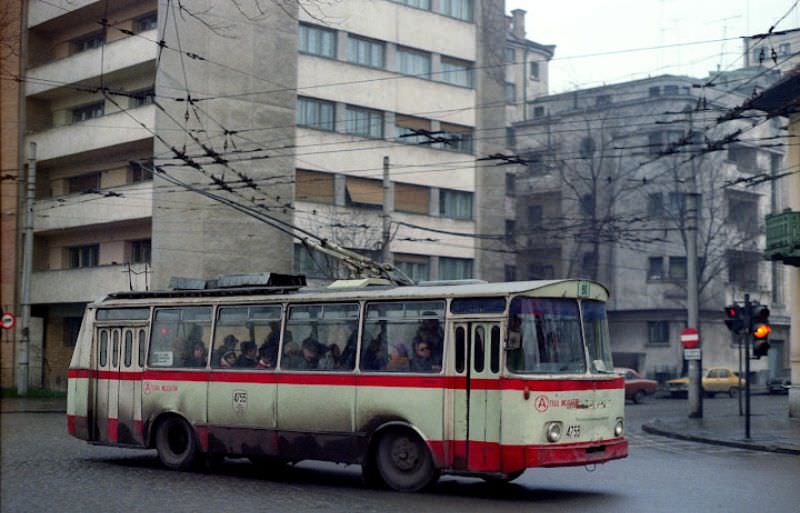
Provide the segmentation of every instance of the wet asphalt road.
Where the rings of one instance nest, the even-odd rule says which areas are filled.
[[[514,512],[530,511],[543,512],[779,512],[796,513],[800,504],[800,457],[747,451],[671,440],[641,433],[640,424],[651,417],[685,412],[685,400],[654,399],[643,405],[630,405],[626,410],[631,448],[629,458],[597,467],[593,473],[581,468],[529,470],[511,485],[491,486],[479,480],[445,476],[432,491],[421,494],[404,494],[366,488],[360,481],[359,468],[307,462],[270,477],[243,460],[230,460],[208,473],[180,473],[162,469],[153,451],[138,451],[91,446],[66,435],[64,415],[51,413],[5,414],[0,418],[2,459],[0,479],[0,510],[4,512],[239,512],[262,511],[335,512]],[[765,398],[759,401],[762,415],[785,412],[785,397]],[[735,401],[728,399],[707,400],[706,414],[737,407]]]

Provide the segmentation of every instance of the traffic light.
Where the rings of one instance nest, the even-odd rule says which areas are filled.
[[[741,333],[745,328],[743,308],[739,305],[734,303],[725,307],[724,309],[726,316],[725,324],[732,333],[737,334]]]
[[[750,332],[752,335],[753,355],[756,359],[767,355],[770,347],[768,339],[771,328],[768,322],[770,313],[769,309],[765,306],[761,305],[752,305],[751,312],[751,321]]]

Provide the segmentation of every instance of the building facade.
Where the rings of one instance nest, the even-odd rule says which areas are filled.
[[[475,157],[505,149],[504,54],[508,36],[502,0],[357,0],[293,10],[283,4],[172,2],[151,0],[69,1],[32,1],[19,4],[23,21],[22,86],[20,144],[37,143],[37,185],[32,283],[31,386],[63,390],[66,370],[85,304],[113,291],[165,288],[173,276],[211,278],[221,274],[262,271],[307,272],[312,280],[328,280],[342,272],[335,264],[292,240],[292,227],[307,230],[347,248],[377,257],[387,242],[395,264],[415,279],[503,278],[503,263],[493,257],[503,248],[474,238],[475,232],[501,233],[505,226],[505,177],[475,165]],[[4,254],[20,252],[19,219],[4,214]],[[197,192],[213,194],[269,217],[273,225],[265,224]],[[3,387],[13,384],[13,349],[3,352]],[[384,212],[383,162],[388,160],[390,202]],[[12,309],[20,306],[17,290],[8,294]],[[382,228],[386,213],[391,221],[388,238]],[[2,340],[20,338],[17,329]],[[16,197],[12,210],[24,208]],[[14,157],[20,167],[26,155]]]
[[[718,118],[746,100],[748,96],[707,85],[709,81],[663,74],[658,77],[543,97],[533,102],[534,115],[529,120],[515,124],[517,152],[527,160],[527,171],[517,179],[517,219],[515,237],[518,249],[518,268],[527,278],[588,277],[608,284],[612,292],[609,315],[615,362],[663,379],[685,373],[679,336],[687,321],[687,219],[690,194],[699,194],[698,267],[700,302],[700,327],[705,366],[738,367],[738,345],[723,322],[723,307],[750,294],[751,299],[770,306],[773,326],[771,357],[754,363],[753,368],[761,380],[788,367],[788,342],[787,287],[783,269],[760,258],[764,242],[764,214],[782,209],[787,201],[785,190],[772,177],[783,170],[782,120],[765,120],[742,111],[725,123]]]

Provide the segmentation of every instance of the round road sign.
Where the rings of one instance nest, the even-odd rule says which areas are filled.
[[[10,329],[15,326],[16,320],[15,316],[10,312],[4,312],[2,316],[2,329]]]
[[[698,331],[694,328],[686,328],[681,332],[680,339],[682,344],[685,349],[691,349],[699,347],[700,343]]]

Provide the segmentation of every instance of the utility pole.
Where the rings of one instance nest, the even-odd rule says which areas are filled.
[[[390,241],[391,235],[390,230],[391,214],[393,210],[392,192],[389,168],[389,156],[383,156],[383,219],[382,242],[382,259],[383,263],[393,264],[393,260],[390,248]]]
[[[697,239],[699,196],[697,191],[696,166],[696,160],[692,158],[691,163],[690,192],[687,196],[686,208],[687,214],[686,232],[687,244],[687,313],[688,327],[697,329],[702,341],[702,335],[700,331],[699,318],[698,277],[697,266],[698,262],[697,253]],[[688,393],[690,418],[703,418],[702,359],[702,348],[700,359],[689,361],[689,389]],[[693,137],[693,116],[691,110],[688,114],[689,122],[689,138]]]
[[[745,322],[745,327],[744,331],[746,335],[745,341],[746,345],[744,349],[745,373],[745,439],[750,439],[751,432],[750,425],[750,352],[749,348],[752,331],[752,307],[749,294],[745,294],[744,308]]]
[[[33,211],[35,198],[36,172],[36,143],[32,141],[29,145],[25,206],[24,237],[22,272],[22,291],[21,306],[22,310],[21,323],[21,334],[18,354],[17,391],[19,395],[27,395],[29,382],[30,325],[30,295],[32,266],[34,223]]]

